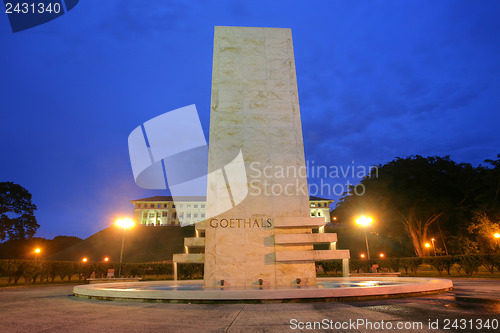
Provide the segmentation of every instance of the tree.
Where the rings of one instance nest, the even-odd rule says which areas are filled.
[[[487,177],[491,182],[491,183],[494,188],[494,193],[493,202],[497,204],[498,205],[500,201],[500,154],[497,154],[497,158],[496,160],[486,159],[485,162],[492,165],[494,168],[489,170],[490,171]]]
[[[40,226],[37,222],[33,212],[38,208],[32,202],[32,197],[31,193],[21,186],[10,182],[0,182],[0,240],[11,239],[25,239],[33,237]]]
[[[392,233],[398,233],[398,224],[402,225],[417,255],[424,256],[423,244],[428,240],[430,228],[446,215],[457,209],[471,209],[477,189],[479,174],[470,164],[458,164],[446,157],[431,157],[411,156],[406,158],[398,158],[384,165],[380,165],[372,170],[369,176],[363,179],[355,192],[354,187],[338,202],[335,210],[338,215],[351,215],[350,219],[359,214],[368,214],[374,216],[376,220],[384,222],[386,230],[392,230]],[[360,184],[364,191],[359,188]]]
[[[500,232],[500,223],[492,222],[486,212],[482,211],[476,211],[472,219],[474,221],[468,227],[469,233],[473,234],[478,242],[480,248],[486,253],[493,252],[496,247],[496,241],[493,237],[494,234]]]
[[[477,168],[481,173],[481,178],[483,191],[480,192],[477,199],[479,208],[494,220],[500,220],[500,154],[497,155],[497,160],[488,159],[483,161],[494,167],[492,168],[488,168],[481,165]]]

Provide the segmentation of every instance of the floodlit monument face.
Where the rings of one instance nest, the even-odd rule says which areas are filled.
[[[288,286],[298,283],[306,285],[316,284],[315,264],[313,260],[312,229],[314,222],[310,215],[302,132],[291,30],[274,28],[215,27],[214,43],[207,199],[207,216],[215,216],[206,221],[205,269],[204,280],[205,286],[253,286],[257,285]],[[236,160],[242,156],[242,164],[238,168],[225,166]],[[240,181],[243,164],[246,171],[246,182]],[[290,172],[280,173],[284,168]]]

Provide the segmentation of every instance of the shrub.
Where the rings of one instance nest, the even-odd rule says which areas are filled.
[[[388,268],[389,268],[394,272],[399,272],[400,266],[400,258],[392,258],[387,260],[387,264]]]
[[[498,253],[491,253],[483,256],[481,262],[483,266],[486,269],[492,274],[494,274],[495,267],[498,270],[500,270],[500,254]]]
[[[15,285],[22,274],[22,273],[17,274],[20,266],[20,260],[17,260],[9,259],[7,260],[1,260],[0,263],[0,268],[3,274],[8,276],[8,284],[10,285],[12,282],[13,279]],[[17,275],[17,280],[16,278]]]
[[[178,264],[178,278],[181,279],[192,279],[196,277],[196,276],[203,277],[203,274],[204,264],[194,264],[188,263],[190,264]]]
[[[408,274],[408,270],[410,270],[415,276],[417,273],[418,269],[422,263],[423,262],[422,258],[417,257],[414,257],[410,258],[404,258],[400,259],[401,265],[405,270],[406,274]]]
[[[29,284],[31,282],[35,283],[35,282],[37,278],[40,274],[42,270],[42,264],[38,261],[23,261],[22,265],[24,266],[22,275],[25,281],[25,284]]]
[[[377,258],[372,264],[376,264],[380,267],[377,268],[381,271],[389,272],[391,270],[395,272],[399,272],[400,263],[400,259],[398,258],[393,258],[389,259],[385,258]]]
[[[481,265],[481,263],[480,259],[478,255],[459,255],[458,258],[457,262],[460,269],[464,271],[464,273],[468,276],[472,276],[474,272],[478,273],[478,269]]]
[[[339,270],[342,270],[342,265],[341,261],[335,260],[331,261],[322,261],[317,264],[321,265],[323,268],[323,270],[325,274],[333,272],[335,274],[337,274]]]
[[[53,283],[57,275],[59,275],[59,271],[62,264],[59,262],[46,262],[45,265],[47,274],[51,281]]]
[[[456,261],[454,257],[450,256],[436,256],[429,258],[429,264],[437,270],[440,275],[442,275],[443,270],[447,271],[448,275],[450,275],[450,271],[451,267],[455,264]]]
[[[361,269],[362,271],[366,273],[369,272],[369,264],[368,260],[352,259],[349,262],[350,269],[351,271],[355,271],[359,274]]]
[[[9,285],[11,282],[11,277],[13,278],[15,286],[16,284],[17,286],[19,278],[23,275],[25,267],[24,261],[15,259],[10,261],[10,265],[11,275],[9,275]]]
[[[98,278],[103,278],[107,277],[107,272],[109,268],[112,268],[112,264],[108,263],[95,263],[94,265],[94,269],[95,277]]]
[[[59,261],[60,265],[58,268],[58,274],[60,278],[62,282],[66,277],[68,277],[68,281],[71,281],[72,276],[76,274],[76,263],[72,262],[60,262]]]
[[[152,268],[152,273],[155,274],[157,279],[159,279],[159,275],[166,274],[166,265],[162,264],[154,264]]]

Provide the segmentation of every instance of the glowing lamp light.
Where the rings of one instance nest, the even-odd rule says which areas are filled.
[[[87,258],[83,258],[82,261],[83,262],[85,263],[89,260]]]
[[[108,256],[107,258],[106,256],[104,259],[105,262],[108,262],[109,260]]]
[[[385,255],[382,253],[380,253],[379,256],[380,258],[384,258]]]
[[[356,224],[364,226],[367,226],[371,224],[373,220],[371,217],[362,216],[357,219],[356,220]]]
[[[37,248],[33,251],[37,254],[39,254],[41,251],[41,249],[39,248]]]
[[[121,250],[120,255],[120,262],[118,274],[118,277],[121,278],[121,274],[122,262],[124,246],[125,234],[126,229],[130,228],[134,226],[134,222],[133,220],[128,218],[123,218],[125,219],[118,219],[115,223],[115,224],[123,229],[122,240]]]
[[[128,218],[124,218],[126,219],[119,219],[114,223],[118,226],[124,228],[130,228],[134,226],[134,221]]]
[[[426,243],[423,245],[427,248],[430,248],[431,247],[430,243]]]
[[[365,258],[365,254],[361,254],[360,256],[361,258]]]
[[[500,233],[495,233],[494,236],[497,240],[498,239],[500,238]]]
[[[371,265],[371,260],[369,247],[367,235],[366,231],[366,227],[370,225],[372,223],[373,219],[370,217],[364,216],[360,216],[360,217],[356,219],[356,224],[363,226],[365,239],[366,246],[367,252],[367,258],[370,262]],[[370,267],[370,271],[371,273],[371,269]]]

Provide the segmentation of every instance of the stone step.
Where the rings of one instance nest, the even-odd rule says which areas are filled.
[[[276,262],[286,262],[309,261],[331,260],[338,259],[350,259],[350,250],[313,250],[311,251],[276,251]]]
[[[173,257],[173,262],[182,263],[204,263],[205,255],[203,254],[174,254]]]
[[[189,248],[204,248],[205,246],[205,237],[188,237],[184,238],[184,246],[188,247]]]
[[[275,228],[294,228],[315,227],[320,227],[325,225],[325,221],[324,217],[275,217],[273,220],[273,224]]]
[[[337,242],[337,233],[318,233],[312,234],[275,234],[275,244],[280,245],[296,245],[311,244],[330,243]]]
[[[195,223],[195,229],[198,230],[206,230],[206,221],[203,221]]]

